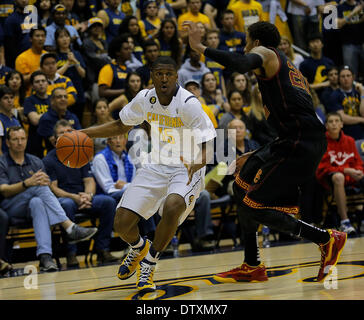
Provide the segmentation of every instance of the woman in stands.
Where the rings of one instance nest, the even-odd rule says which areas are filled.
[[[177,24],[171,19],[166,19],[161,22],[161,27],[157,36],[156,41],[159,45],[160,49],[160,55],[165,56],[171,56],[176,62],[180,67],[182,58],[183,44],[178,34]]]
[[[213,73],[209,72],[204,74],[201,80],[202,94],[202,98],[204,99],[205,103],[211,110],[214,114],[217,120],[221,118],[224,113],[230,110],[230,107],[225,96],[223,96],[222,91],[217,88],[217,81]]]
[[[139,91],[143,89],[143,84],[141,76],[137,73],[135,72],[130,72],[127,77],[126,80],[125,93],[124,93],[110,102],[109,107],[109,112],[112,116],[112,118],[117,119],[119,118],[119,113],[122,108],[127,104],[136,96]]]

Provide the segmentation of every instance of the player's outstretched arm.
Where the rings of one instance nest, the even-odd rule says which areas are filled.
[[[277,57],[273,50],[260,46],[254,48],[248,53],[244,55],[237,53],[209,48],[201,43],[201,36],[199,31],[196,26],[196,24],[190,21],[184,21],[183,26],[188,29],[189,35],[189,43],[192,49],[206,56],[228,68],[234,69],[240,73],[245,73],[262,67],[265,71],[266,76],[270,76],[276,73],[279,67],[279,62]]]
[[[80,130],[86,134],[91,138],[105,138],[119,135],[127,133],[132,127],[133,126],[128,126],[123,124],[120,120],[114,120],[116,121],[109,122],[105,124],[84,129]]]

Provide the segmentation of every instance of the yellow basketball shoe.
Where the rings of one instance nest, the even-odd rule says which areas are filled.
[[[151,245],[151,242],[147,239],[146,239],[143,246],[139,249],[135,249],[131,248],[130,249],[127,255],[122,262],[119,268],[118,274],[117,275],[119,279],[124,280],[129,278],[134,275],[134,274],[139,263],[147,254]]]
[[[137,273],[137,287],[138,291],[149,292],[155,291],[156,290],[156,286],[153,281],[153,276],[156,264],[152,262],[151,262],[144,258],[139,264],[138,266]]]

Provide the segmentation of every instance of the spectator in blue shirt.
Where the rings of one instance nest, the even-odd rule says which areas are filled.
[[[0,86],[0,147],[1,145],[0,156],[9,150],[7,146],[4,138],[6,134],[8,128],[14,126],[20,126],[20,122],[16,118],[13,113],[14,105],[14,97],[13,93],[11,89],[5,86]]]
[[[110,195],[117,201],[119,201],[122,195],[135,175],[136,169],[126,151],[127,136],[123,135],[112,137],[107,139],[107,147],[96,155],[93,161],[92,171],[98,184],[104,193]]]
[[[76,44],[80,47],[82,46],[82,42],[78,33],[76,29],[72,26],[65,24],[67,12],[65,6],[61,4],[59,4],[54,7],[52,11],[53,23],[46,27],[46,38],[44,46],[45,46],[45,50],[50,51],[56,51],[55,31],[60,27],[65,27],[69,31],[72,40],[72,44]]]
[[[235,16],[233,10],[224,10],[221,16],[221,21],[222,27],[220,30],[220,34],[219,36],[220,40],[218,49],[227,51],[232,52],[237,52],[244,53],[244,49],[246,42],[246,37],[244,33],[237,31],[234,27],[234,22]]]
[[[67,240],[73,243],[89,239],[97,232],[97,228],[83,228],[73,223],[66,215],[59,202],[49,188],[50,181],[41,159],[29,154],[25,153],[27,141],[26,134],[23,128],[19,126],[17,127],[10,127],[6,135],[6,142],[9,148],[9,152],[0,157],[0,193],[3,198],[1,202],[1,208],[7,212],[11,224],[16,224],[31,219],[33,225],[37,247],[36,254],[40,260],[40,270],[49,272],[58,270],[57,266],[52,259],[52,247],[51,226],[59,224],[63,227],[67,234]]]
[[[329,112],[337,112],[341,115],[344,125],[343,129],[344,133],[350,136],[356,140],[364,138],[364,86],[359,83],[354,84],[354,78],[353,71],[347,66],[343,66],[339,72],[339,88],[334,91],[331,95],[331,100]]]
[[[41,137],[45,138],[47,151],[49,151],[54,148],[55,139],[53,135],[53,129],[57,121],[61,119],[66,119],[74,129],[81,129],[81,126],[79,120],[76,115],[67,110],[67,90],[61,87],[56,87],[53,91],[50,98],[50,103],[51,107],[39,120],[37,132]]]
[[[315,89],[320,99],[323,87],[329,85],[325,82],[327,79],[327,69],[334,66],[334,62],[330,59],[322,55],[323,47],[323,43],[321,34],[315,34],[310,37],[309,42],[309,47],[311,55],[307,58],[302,61],[299,67],[299,69],[306,78],[309,83],[311,88]]]
[[[4,29],[4,39],[5,55],[6,65],[14,69],[15,64],[15,60],[18,55],[31,47],[31,43],[29,37],[29,33],[34,24],[26,20],[26,17],[30,14],[24,12],[25,7],[29,4],[29,0],[15,0],[15,9],[13,13],[5,20]]]
[[[331,95],[335,90],[339,88],[339,84],[338,77],[339,68],[336,66],[331,66],[327,71],[328,81],[327,79],[328,84],[329,85],[322,90],[320,102],[321,102],[325,109],[326,114],[330,108],[331,100]]]
[[[76,212],[82,211],[92,215],[96,215],[100,220],[98,233],[95,238],[95,250],[97,254],[97,259],[100,263],[117,261],[118,259],[112,255],[109,250],[113,226],[116,203],[114,199],[108,195],[96,194],[96,184],[91,172],[90,163],[81,168],[70,168],[65,166],[58,160],[55,148],[47,154],[43,161],[47,172],[51,181],[51,189],[58,198],[68,217],[74,222]],[[54,127],[54,135],[56,139],[65,133],[73,130],[70,124],[65,120],[59,120]],[[67,264],[70,267],[78,265],[76,254],[77,249],[76,245],[68,245]]]
[[[50,108],[50,99],[47,93],[47,88],[48,84],[46,75],[41,71],[36,71],[32,73],[30,79],[30,83],[32,87],[34,93],[25,99],[24,106],[24,114],[27,118],[29,123],[28,136],[27,152],[28,152],[39,157],[39,158],[43,158],[45,154],[45,143],[43,139],[37,132],[39,121],[43,114],[47,112]]]

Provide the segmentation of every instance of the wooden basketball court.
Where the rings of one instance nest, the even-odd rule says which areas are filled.
[[[233,251],[222,253],[213,253],[202,255],[163,259],[159,263],[154,278],[158,289],[154,293],[138,294],[135,287],[136,276],[121,282],[116,276],[119,264],[97,267],[86,267],[81,263],[80,269],[38,274],[4,278],[0,278],[0,300],[157,300],[360,300],[364,299],[364,236],[348,240],[336,269],[326,282],[322,283],[314,282],[319,268],[320,252],[315,244],[300,242],[294,244],[261,249],[261,256],[268,269],[269,281],[262,283],[242,283],[224,284],[216,282],[211,276],[215,273],[228,270],[242,263],[242,251]],[[21,269],[24,265],[14,265]],[[38,267],[37,260],[33,265]]]

